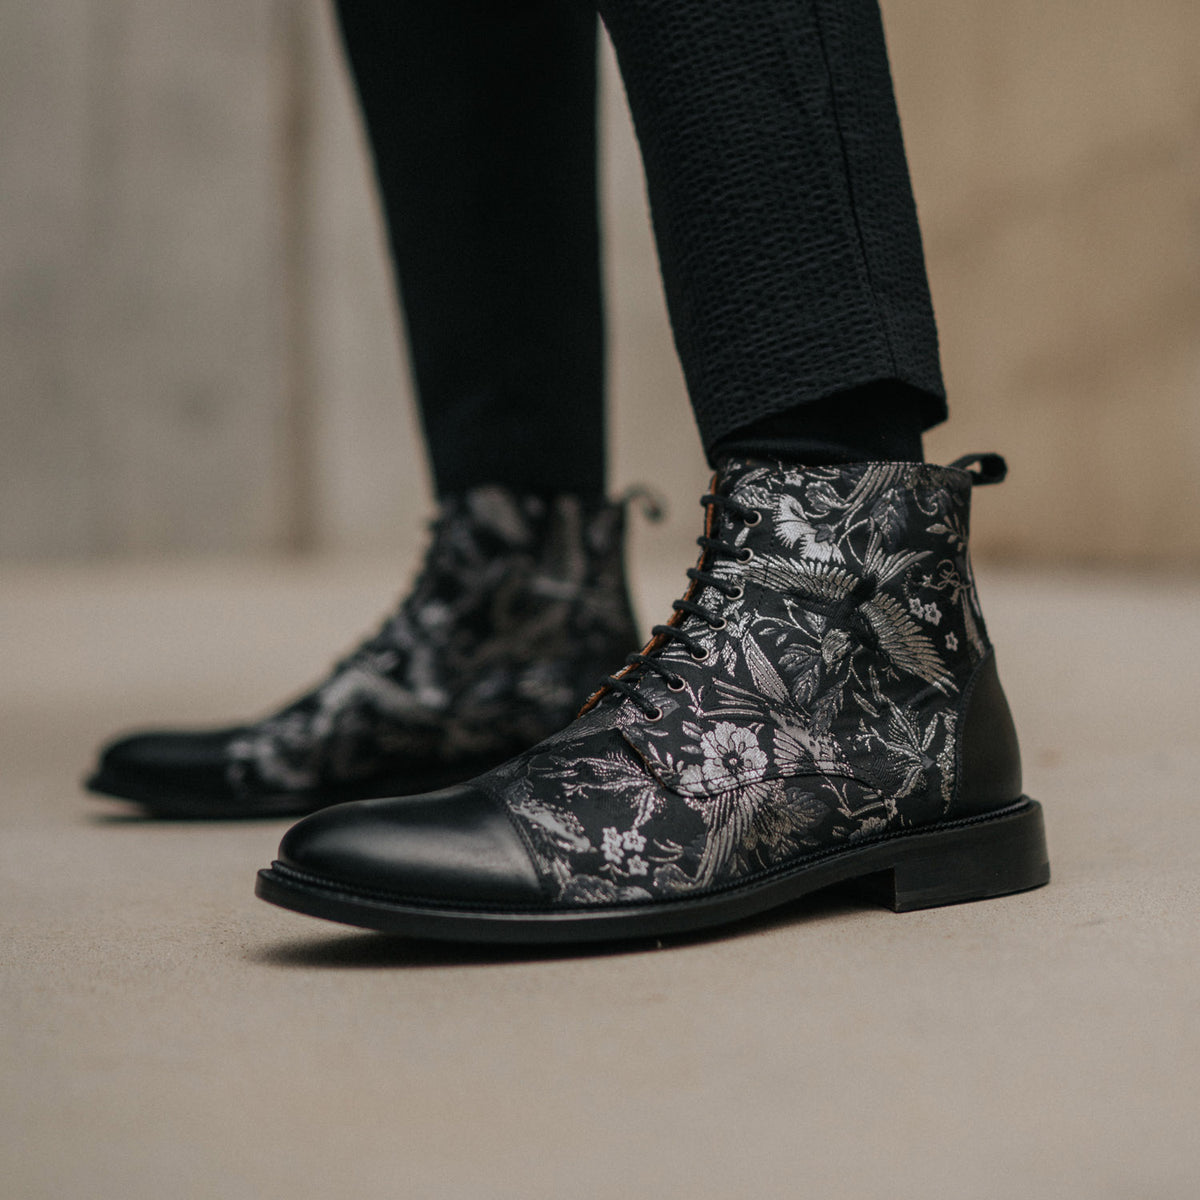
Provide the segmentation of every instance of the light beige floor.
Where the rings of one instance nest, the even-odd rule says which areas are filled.
[[[1200,904],[1198,823],[1200,584],[981,570],[986,607],[1026,749],[1028,789],[1046,803],[1055,881],[1039,893],[904,916],[824,897],[716,937],[579,955],[447,949],[359,933],[273,909],[251,896],[254,869],[268,861],[285,824],[145,824],[84,796],[76,786],[95,742],[122,725],[253,713],[307,681],[384,611],[396,576],[382,567],[286,566],[6,571],[0,589],[3,651],[0,847],[0,1197],[97,1198],[770,1196],[994,1200],[1012,1197],[1185,1198],[1200,1196]],[[671,574],[643,587],[644,617],[661,616],[679,581]]]

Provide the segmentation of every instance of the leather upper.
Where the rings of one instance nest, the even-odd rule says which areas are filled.
[[[1022,795],[1022,766],[1016,730],[1008,703],[1000,683],[994,652],[990,652],[978,667],[965,695],[959,750],[958,788],[949,815],[953,817],[971,816],[1013,803]]]
[[[220,795],[227,793],[226,770],[226,749],[230,741],[242,732],[240,728],[206,731],[145,731],[117,739],[101,752],[99,774],[113,781],[127,781],[144,790],[158,788],[165,791]]]

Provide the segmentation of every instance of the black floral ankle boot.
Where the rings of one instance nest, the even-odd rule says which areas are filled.
[[[104,750],[90,789],[136,802],[158,816],[225,817],[297,814],[349,799],[424,791],[467,779],[503,762],[570,722],[604,670],[638,644],[623,569],[625,505],[583,502],[580,498],[520,496],[489,486],[453,497],[442,505],[422,573],[396,613],[313,690],[265,720],[212,732],[145,732],[121,739]]]
[[[261,897],[311,915],[417,936],[503,941],[576,941],[697,929],[758,912],[829,884],[859,880],[898,911],[988,897],[1036,887],[1049,879],[1040,805],[1023,795],[1016,736],[980,611],[966,546],[972,485],[1002,479],[1003,461],[989,454],[961,460],[952,467],[882,463],[806,468],[741,460],[725,462],[709,495],[702,556],[670,622],[605,685],[570,726],[510,762],[464,785],[432,795],[346,805],[306,819],[284,837],[278,862],[258,877]]]

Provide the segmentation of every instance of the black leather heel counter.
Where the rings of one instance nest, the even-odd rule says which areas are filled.
[[[1022,794],[1022,769],[1016,729],[1006,697],[1000,682],[994,652],[990,650],[975,671],[966,691],[960,710],[960,731],[956,796],[949,816],[956,818],[969,816],[1003,807],[1019,799]]]

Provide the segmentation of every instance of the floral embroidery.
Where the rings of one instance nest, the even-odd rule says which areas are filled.
[[[709,552],[702,569],[722,587],[697,584],[688,599],[720,617],[715,623],[689,612],[681,621],[693,644],[660,639],[649,651],[664,671],[643,670],[637,685],[655,715],[650,720],[622,696],[608,692],[576,722],[479,781],[522,827],[547,890],[562,904],[608,904],[689,894],[783,866],[797,856],[943,818],[955,794],[958,706],[962,690],[989,647],[966,552],[971,481],[966,471],[916,464],[865,464],[800,469],[737,459],[724,465],[717,490],[760,519],[748,522],[717,508],[709,536],[741,551],[742,559]]]
[[[825,562],[843,562],[840,549],[837,545],[834,528],[827,524],[815,524],[806,518],[801,502],[792,496],[784,496],[779,499],[778,510],[779,515],[778,528],[780,541],[790,549],[796,550],[799,556]]]
[[[702,762],[685,767],[682,777],[692,783],[705,785],[702,790],[719,790],[760,775],[769,762],[767,756],[760,746],[756,733],[749,727],[742,727],[726,721],[703,733],[699,740],[699,748],[703,756]]]
[[[621,834],[617,829],[610,827],[603,830],[602,851],[604,856],[609,862],[618,864],[622,861],[624,853],[621,844]]]
[[[937,604],[933,602],[923,604],[917,598],[913,597],[909,599],[909,610],[918,618],[936,626],[941,623],[942,613]]]
[[[434,770],[463,761],[500,762],[567,724],[607,669],[636,645],[637,638],[627,598],[622,557],[624,512],[620,505],[585,506],[577,497],[522,497],[498,486],[471,490],[444,502],[423,570],[410,593],[375,636],[362,644],[317,688],[282,711],[240,732],[228,747],[227,779],[239,794],[329,787],[390,773]]]

